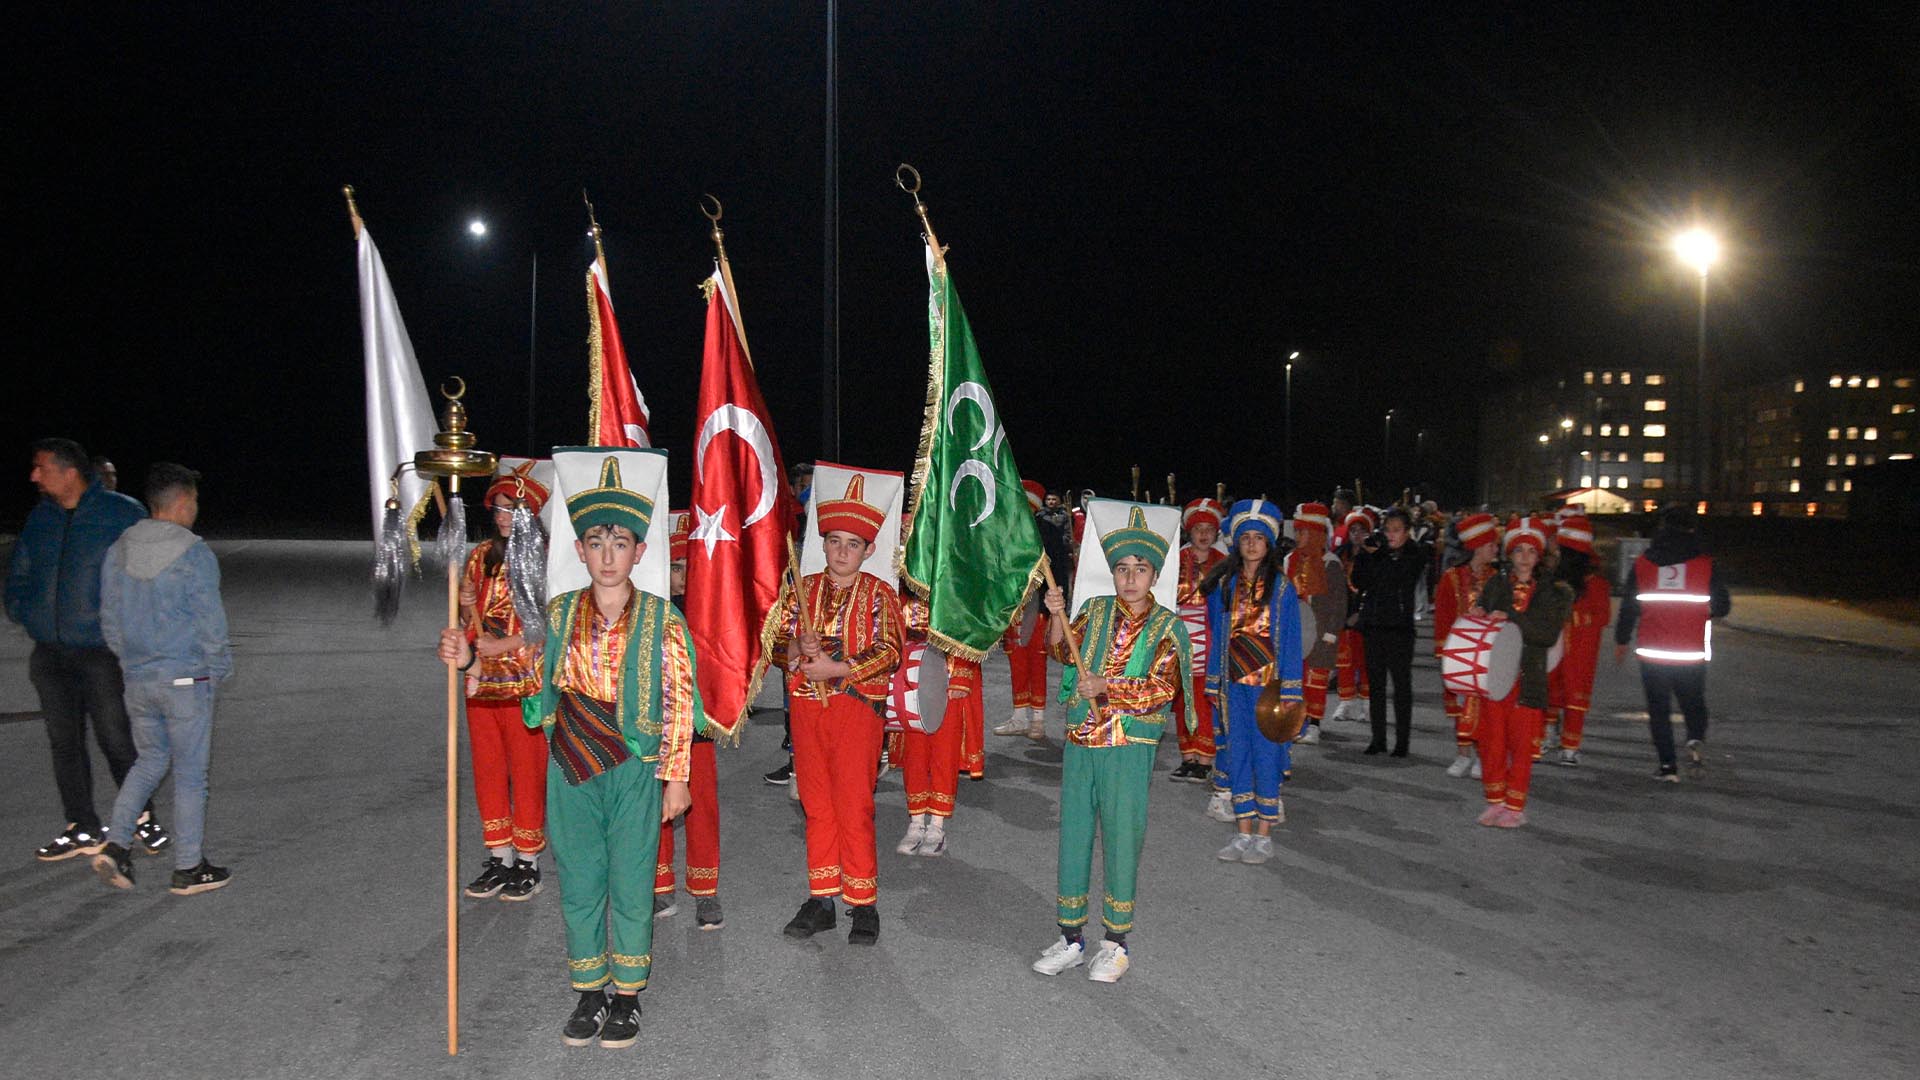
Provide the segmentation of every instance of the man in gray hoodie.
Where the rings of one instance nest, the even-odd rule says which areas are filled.
[[[109,648],[118,656],[124,673],[126,703],[138,756],[116,799],[104,847],[92,860],[93,868],[107,883],[126,890],[134,884],[129,850],[140,810],[171,767],[174,776],[175,864],[170,891],[182,896],[218,889],[229,883],[229,872],[206,861],[202,849],[215,688],[233,672],[227,624],[219,593],[219,567],[209,547],[190,530],[197,518],[199,473],[172,463],[156,463],[149,472],[145,494],[151,517],[132,526],[108,550],[101,569],[101,627]]]

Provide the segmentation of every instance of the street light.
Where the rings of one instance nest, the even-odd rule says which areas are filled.
[[[529,335],[529,359],[527,393],[526,444],[529,456],[539,456],[535,423],[536,414],[537,334],[537,249],[531,253]],[[476,241],[483,240],[489,235],[489,227],[483,219],[475,218],[468,223],[467,231]]]
[[[1283,499],[1292,499],[1291,476],[1291,376],[1294,362],[1302,356],[1298,350],[1290,351],[1285,367],[1284,392],[1284,428]]]
[[[1699,283],[1697,337],[1695,464],[1695,483],[1698,501],[1704,502],[1708,500],[1709,484],[1707,475],[1710,459],[1708,444],[1706,350],[1706,321],[1709,271],[1721,256],[1721,246],[1717,238],[1704,228],[1694,227],[1676,236],[1672,242],[1672,248],[1681,262],[1697,272]]]
[[[1383,439],[1383,474],[1390,472],[1391,423],[1398,409],[1390,409],[1386,412]],[[1386,482],[1387,478],[1384,474],[1381,481]]]

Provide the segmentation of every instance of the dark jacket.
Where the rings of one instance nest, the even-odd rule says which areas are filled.
[[[1697,534],[1689,531],[1664,530],[1657,532],[1643,556],[1656,566],[1675,565],[1706,554]],[[1641,613],[1641,605],[1637,597],[1633,568],[1630,564],[1625,573],[1624,595],[1615,624],[1615,643],[1621,645],[1630,644]],[[1716,564],[1710,578],[1709,618],[1722,619],[1730,612],[1731,601]]]
[[[147,516],[139,503],[94,482],[72,510],[66,510],[50,497],[43,497],[29,515],[13,550],[6,583],[5,604],[8,618],[22,625],[34,642],[93,648],[105,648],[99,617],[101,566],[108,549],[131,525]]]
[[[1430,550],[1424,545],[1410,539],[1399,549],[1388,547],[1384,540],[1378,548],[1363,548],[1355,558],[1352,574],[1353,588],[1359,595],[1359,615],[1357,625],[1361,630],[1396,629],[1411,630],[1414,624],[1415,594],[1420,578],[1430,559]]]
[[[1525,612],[1515,611],[1510,571],[1502,570],[1487,581],[1477,605],[1487,612],[1502,611],[1521,629],[1523,645],[1520,670],[1518,704],[1523,707],[1545,709],[1548,705],[1549,675],[1547,668],[1547,654],[1560,637],[1572,608],[1574,596],[1571,586],[1559,581],[1542,581],[1536,586]]]

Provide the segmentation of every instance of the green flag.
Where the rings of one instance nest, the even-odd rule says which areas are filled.
[[[899,572],[909,588],[930,604],[929,642],[948,654],[978,661],[996,644],[1041,579],[1042,543],[973,337],[944,260],[928,248],[931,361],[925,418],[911,482],[913,514],[909,536],[901,550]]]

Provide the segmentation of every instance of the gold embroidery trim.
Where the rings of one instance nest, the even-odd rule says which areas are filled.
[[[612,953],[611,958],[615,965],[632,968],[645,968],[651,965],[651,954],[639,955],[632,955]]]
[[[606,965],[607,961],[607,955],[603,953],[595,957],[587,959],[569,959],[568,963],[571,970],[578,972],[590,971]]]

